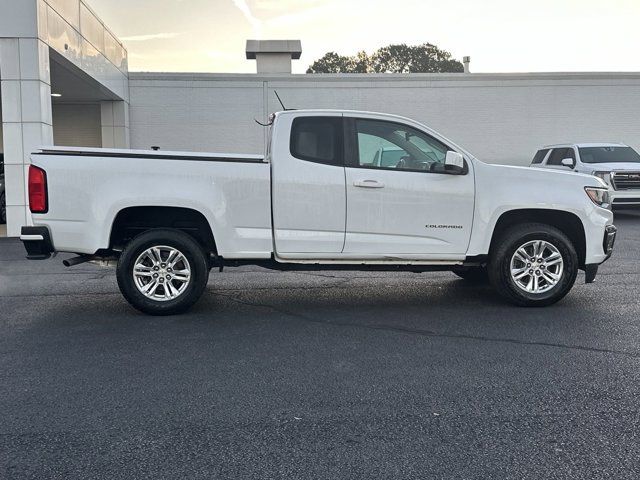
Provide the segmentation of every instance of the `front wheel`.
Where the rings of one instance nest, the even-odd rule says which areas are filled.
[[[491,253],[488,266],[489,280],[498,293],[516,305],[525,306],[546,306],[558,302],[569,292],[576,280],[578,269],[578,258],[573,244],[565,234],[556,228],[548,225],[531,223],[518,225],[509,229],[497,239],[496,246]]]
[[[169,315],[181,313],[190,308],[201,296],[207,284],[209,271],[204,251],[192,237],[178,230],[159,229],[145,232],[134,238],[125,248],[119,260],[116,274],[119,287],[126,300],[135,308],[145,313],[153,315]]]

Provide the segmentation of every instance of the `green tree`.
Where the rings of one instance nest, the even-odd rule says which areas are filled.
[[[306,73],[367,73],[371,72],[380,73],[455,73],[464,71],[462,63],[452,58],[451,53],[440,49],[434,45],[427,43],[420,45],[411,46],[404,44],[390,45],[379,49],[371,55],[363,51],[354,56],[342,56],[334,52],[330,52],[314,62],[308,69]]]
[[[317,60],[308,68],[307,73],[353,73],[354,70],[353,57],[342,56],[334,52],[329,52],[321,58]]]

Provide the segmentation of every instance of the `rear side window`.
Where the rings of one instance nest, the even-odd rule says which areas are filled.
[[[532,164],[541,164],[549,151],[549,149],[542,149],[544,150],[539,150],[534,157],[532,161]]]
[[[290,147],[291,155],[300,159],[320,163],[343,166],[343,138],[342,117],[300,117],[294,119],[291,132]]]

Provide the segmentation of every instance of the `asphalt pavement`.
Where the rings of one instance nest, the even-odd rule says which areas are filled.
[[[640,479],[640,213],[617,214],[619,237],[613,258],[601,267],[595,284],[585,285],[583,274],[569,296],[557,305],[542,309],[522,309],[505,304],[490,288],[469,285],[450,273],[276,272],[250,267],[212,272],[206,294],[189,314],[172,317],[148,317],[132,309],[119,294],[113,270],[88,264],[66,269],[59,258],[40,262],[27,262],[20,242],[0,238],[0,478],[103,478],[346,479],[357,478]]]

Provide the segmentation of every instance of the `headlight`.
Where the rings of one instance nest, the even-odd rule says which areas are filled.
[[[610,172],[606,171],[593,171],[592,174],[593,175],[600,178],[601,179],[608,185],[612,184],[611,183],[611,176]]]
[[[585,190],[590,199],[597,205],[603,208],[610,208],[610,199],[608,189],[601,187],[585,187]]]

